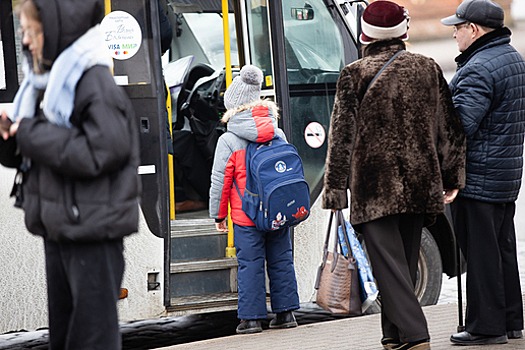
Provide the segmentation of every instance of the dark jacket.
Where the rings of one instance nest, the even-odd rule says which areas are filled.
[[[393,61],[367,90],[368,84],[379,70],[396,52],[406,48],[402,41],[396,40],[380,41],[365,46],[364,58],[345,67],[339,77],[329,133],[329,140],[324,185],[323,207],[327,209],[340,209],[348,206],[347,189],[351,194],[351,222],[355,225],[390,215],[406,213],[427,215],[429,219],[444,211],[443,190],[461,188],[464,184],[465,140],[460,121],[454,112],[449,89],[439,66],[431,59],[418,54],[404,52]]]
[[[22,159],[21,156],[17,150],[16,139],[14,138],[9,138],[8,140],[4,140],[1,136],[0,139],[0,164],[6,167],[13,168],[17,168],[20,164]]]
[[[39,109],[34,118],[21,120],[16,137],[19,150],[29,168],[24,177],[23,194],[23,206],[28,231],[54,241],[97,241],[120,238],[138,230],[138,210],[140,186],[137,171],[139,163],[139,142],[136,124],[129,100],[123,90],[116,85],[109,69],[102,66],[94,66],[83,74],[76,88],[73,111],[70,119],[72,127],[66,128],[50,123]],[[41,0],[34,0],[41,14],[45,36],[44,50],[48,59],[55,59],[62,50],[87,31],[102,15],[103,7],[97,6],[101,1],[85,0],[79,1]],[[60,28],[54,37],[48,36],[48,28],[55,28],[58,22]],[[59,49],[54,55],[51,51],[52,46]]]
[[[467,138],[467,174],[466,187],[460,192],[460,196],[488,202],[511,202],[516,201],[521,184],[523,163],[523,147],[525,128],[525,63],[522,57],[510,44],[510,29],[503,28],[484,35],[476,41],[456,59],[458,63],[458,69],[450,84],[455,107],[462,121]]]

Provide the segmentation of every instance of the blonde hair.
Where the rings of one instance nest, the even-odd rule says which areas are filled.
[[[221,119],[222,123],[226,124],[232,116],[236,114],[245,110],[251,109],[257,106],[264,106],[268,108],[272,111],[273,116],[277,119],[279,118],[279,111],[278,107],[274,101],[268,100],[258,100],[253,102],[239,106],[235,108],[229,110],[225,113]]]

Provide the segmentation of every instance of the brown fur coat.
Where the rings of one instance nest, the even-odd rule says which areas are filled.
[[[425,214],[430,218],[444,211],[443,189],[463,188],[465,180],[465,139],[460,120],[455,113],[447,83],[439,66],[430,58],[405,51],[393,61],[367,90],[367,86],[377,72],[398,50],[405,49],[404,42],[396,40],[375,42],[365,47],[364,58],[346,66],[340,74],[331,121],[324,185],[323,207],[327,209],[340,209],[348,207],[347,188],[351,193],[351,222],[355,225],[390,215],[404,213]]]

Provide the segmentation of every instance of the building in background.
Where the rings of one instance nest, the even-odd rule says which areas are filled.
[[[409,23],[410,27],[409,33],[411,41],[418,41],[432,39],[437,39],[452,36],[450,28],[444,26],[440,23],[440,19],[454,13],[457,7],[461,4],[462,0],[393,0],[398,4],[408,9],[411,18]],[[520,12],[523,19],[525,19],[525,12],[523,9],[525,6],[525,0],[496,0],[503,8],[506,13],[505,17],[508,26],[512,26],[513,22],[513,16],[511,13],[511,3],[516,3],[513,9],[513,13]],[[521,11],[516,9],[521,2]]]

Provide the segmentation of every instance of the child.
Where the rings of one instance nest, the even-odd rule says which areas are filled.
[[[239,193],[244,194],[246,182],[246,165],[245,152],[249,142],[266,143],[276,136],[286,139],[284,133],[277,125],[278,110],[275,102],[260,100],[261,85],[263,78],[262,70],[254,66],[248,65],[243,67],[224,95],[224,103],[227,110],[221,121],[228,124],[228,131],[219,138],[217,146],[212,170],[209,208],[210,216],[215,219],[217,230],[225,232],[227,228],[228,202],[231,208],[231,219],[234,225],[235,244],[238,262],[238,316],[241,321],[236,331],[241,334],[262,332],[261,320],[267,318],[265,276],[265,259],[270,283],[271,307],[276,316],[270,323],[270,328],[287,328],[296,327],[297,323],[292,311],[300,308],[292,254],[292,247],[288,228],[269,232],[259,231],[242,210],[242,203]]]

